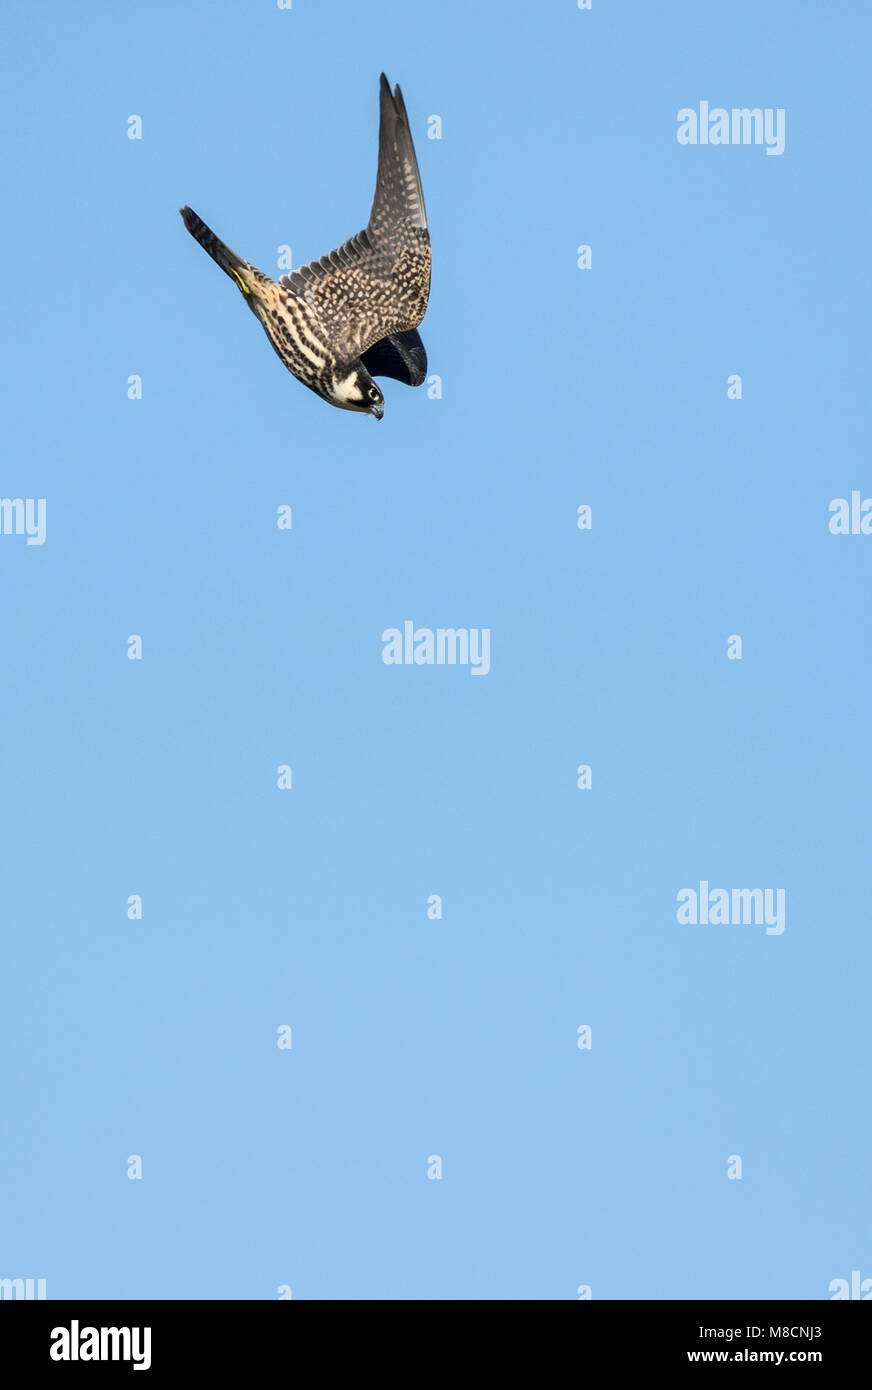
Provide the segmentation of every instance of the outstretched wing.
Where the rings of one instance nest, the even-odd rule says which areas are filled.
[[[398,85],[392,93],[384,73],[380,80],[379,159],[375,194],[367,228],[332,252],[280,278],[281,286],[306,300],[320,319],[338,356],[357,357],[378,341],[416,328],[426,310],[430,281],[430,244],[419,172],[403,98]]]
[[[362,354],[361,361],[372,377],[389,377],[412,386],[419,386],[427,377],[427,354],[417,329],[402,333],[385,338],[375,343]]]

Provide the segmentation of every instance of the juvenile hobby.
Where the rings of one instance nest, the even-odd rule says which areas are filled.
[[[332,252],[274,281],[228,248],[187,205],[180,211],[189,232],[234,281],[284,364],[301,382],[334,406],[383,418],[384,398],[373,376],[390,377],[416,387],[426,379],[427,354],[416,330],[424,315],[429,295],[431,254],[421,182],[407,116],[399,85],[392,92],[383,73],[380,79],[379,157],[374,198],[367,227]]]

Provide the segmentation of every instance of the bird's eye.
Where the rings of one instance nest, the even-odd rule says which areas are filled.
[[[379,400],[379,396],[380,394],[377,388],[373,386],[369,390],[368,394],[370,399],[374,402]]]

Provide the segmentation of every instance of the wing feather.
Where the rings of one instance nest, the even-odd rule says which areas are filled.
[[[280,278],[281,286],[304,299],[317,314],[339,356],[357,357],[382,339],[416,328],[426,312],[430,282],[430,243],[419,171],[403,98],[398,85],[393,94],[383,73],[380,80],[379,158],[375,193],[367,227],[335,250]]]

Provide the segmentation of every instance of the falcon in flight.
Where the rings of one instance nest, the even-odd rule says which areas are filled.
[[[429,295],[431,254],[421,182],[404,102],[398,85],[392,93],[384,73],[380,79],[379,155],[375,195],[367,227],[334,251],[274,281],[229,249],[187,205],[180,211],[188,231],[235,282],[283,363],[301,382],[334,406],[383,418],[384,398],[373,377],[390,377],[415,387],[424,381],[427,368],[426,351],[416,330],[424,315]]]

